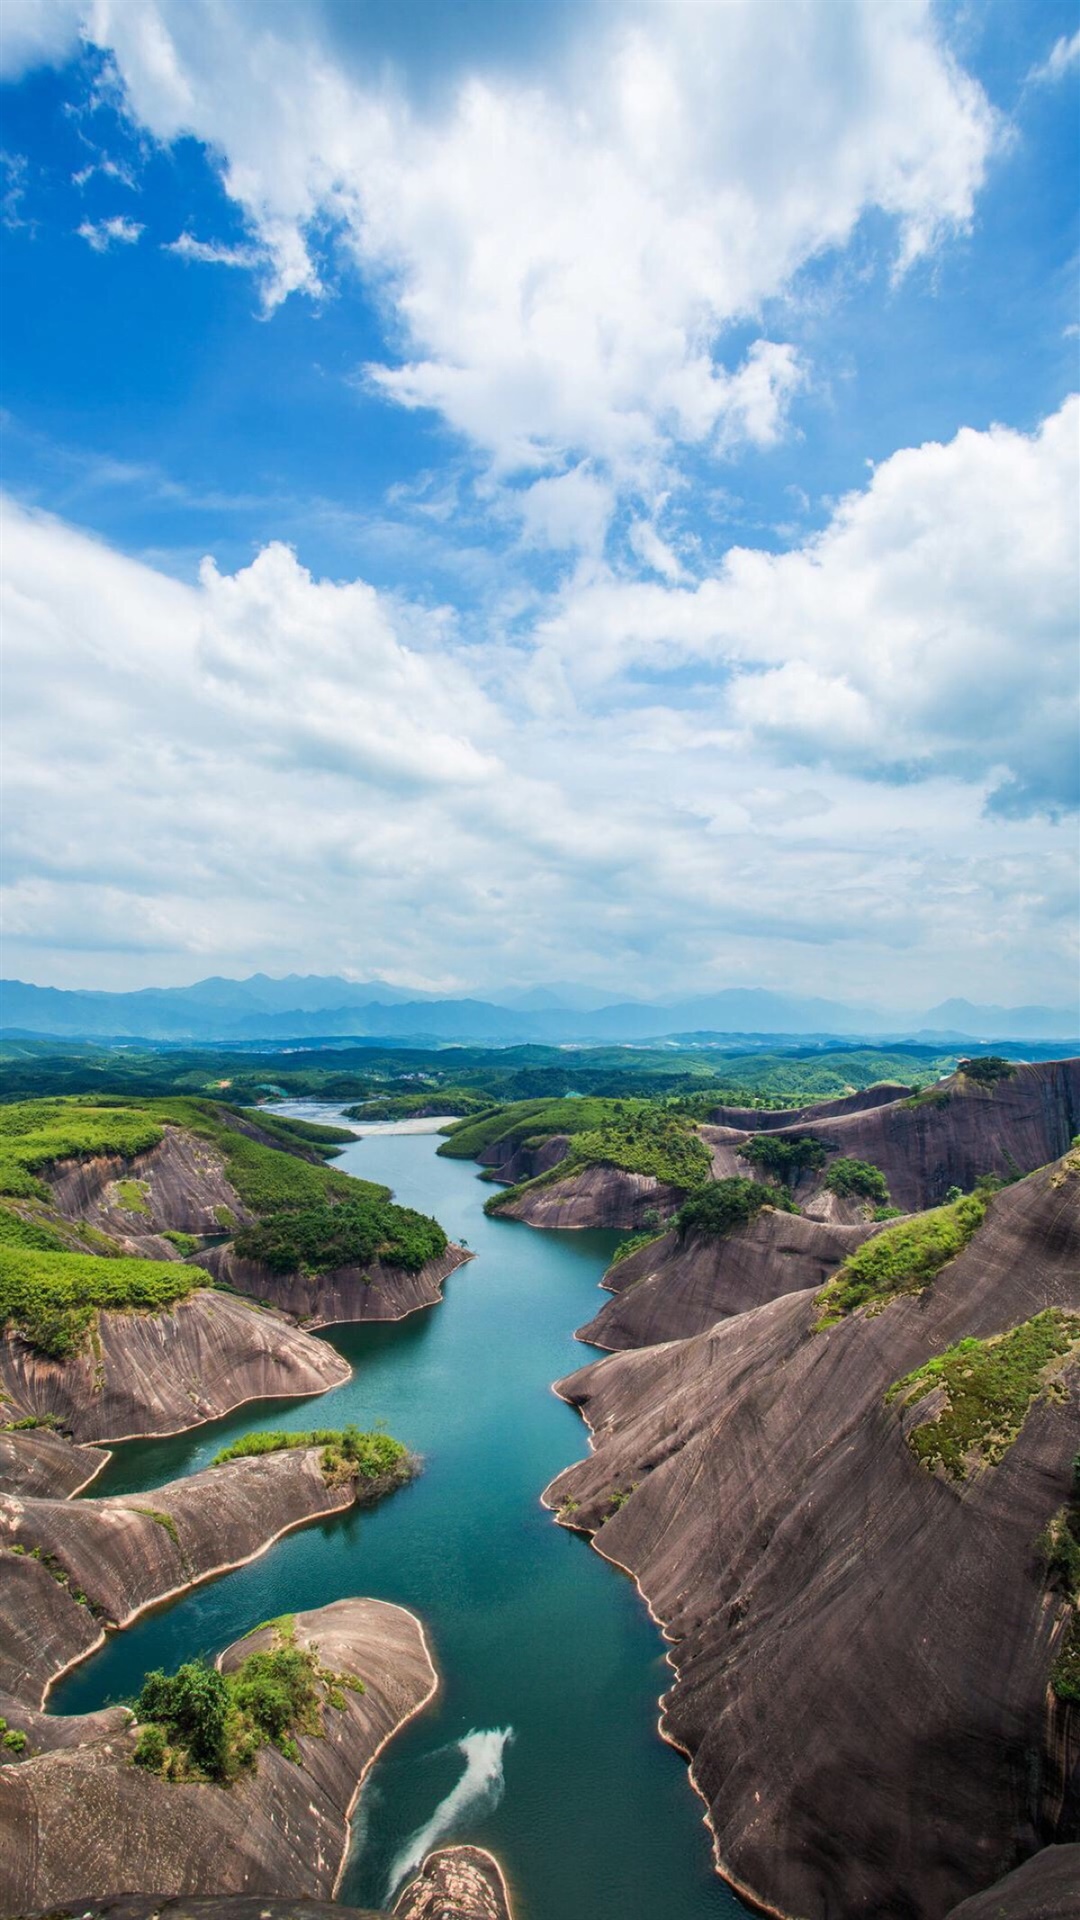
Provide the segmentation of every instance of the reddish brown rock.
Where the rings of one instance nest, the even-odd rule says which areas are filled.
[[[110,1453],[98,1448],[74,1445],[62,1435],[43,1427],[26,1431],[0,1432],[0,1491],[47,1498],[69,1499],[89,1486],[108,1461]]]
[[[660,1182],[654,1176],[629,1172],[606,1165],[590,1164],[561,1179],[526,1190],[500,1204],[498,1217],[523,1221],[535,1227],[571,1229],[583,1228],[638,1229],[654,1224],[657,1218],[670,1217],[682,1202],[684,1192]]]
[[[1080,1845],[1047,1847],[991,1888],[965,1901],[951,1911],[946,1920],[1076,1920],[1080,1910]]]
[[[770,1911],[847,1920],[935,1920],[1047,1843],[1078,1838],[1077,1710],[1052,1701],[1047,1682],[1067,1621],[1061,1602],[1047,1593],[1035,1541],[1067,1497],[1080,1440],[1080,1365],[1064,1372],[1060,1399],[1037,1400],[1003,1460],[959,1484],[929,1475],[906,1446],[903,1412],[884,1398],[890,1383],[963,1337],[995,1335],[1052,1305],[1080,1309],[1080,1177],[1073,1157],[997,1194],[975,1238],[921,1296],[900,1296],[875,1317],[858,1314],[819,1334],[815,1293],[791,1293],[677,1343],[616,1354],[561,1382],[559,1392],[582,1410],[593,1430],[594,1455],[558,1477],[544,1497],[567,1523],[593,1533],[598,1550],[633,1573],[671,1641],[676,1680],[663,1705],[664,1733],[692,1758],[693,1778],[709,1809],[720,1871]]]
[[[279,1275],[260,1262],[240,1258],[228,1244],[208,1250],[197,1261],[219,1281],[304,1323],[307,1328],[354,1322],[395,1321],[441,1302],[443,1282],[473,1255],[452,1243],[441,1256],[426,1263],[415,1274],[375,1259],[364,1268],[352,1266],[329,1270],[316,1276],[300,1273]]]
[[[276,1314],[256,1310],[250,1303],[208,1290],[197,1292],[162,1314],[100,1312],[95,1341],[74,1357],[62,1362],[47,1359],[10,1330],[0,1337],[0,1387],[11,1417],[51,1416],[77,1440],[86,1442],[167,1435],[219,1417],[247,1400],[319,1394],[349,1378],[349,1364],[327,1343],[310,1338]]]

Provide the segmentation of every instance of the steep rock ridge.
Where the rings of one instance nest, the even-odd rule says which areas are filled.
[[[607,1164],[588,1164],[560,1180],[528,1189],[499,1206],[499,1218],[522,1221],[535,1227],[571,1229],[586,1228],[640,1229],[674,1213],[684,1197],[682,1190],[663,1183],[653,1175],[630,1172]]]
[[[195,1293],[165,1313],[99,1312],[95,1342],[68,1360],[56,1361],[43,1356],[11,1330],[0,1336],[0,1390],[11,1418],[53,1416],[76,1440],[89,1442],[171,1434],[218,1417],[249,1399],[317,1395],[349,1378],[349,1364],[326,1343],[311,1338],[275,1314],[256,1310],[248,1302],[208,1290]]]
[[[319,1327],[346,1322],[393,1321],[441,1302],[443,1283],[456,1269],[473,1257],[469,1251],[450,1243],[442,1255],[428,1261],[415,1273],[374,1258],[366,1267],[346,1266],[314,1275],[303,1273],[277,1274],[262,1262],[241,1258],[228,1244],[206,1250],[196,1261],[219,1282],[302,1321],[307,1327]]]
[[[0,1496],[0,1542],[4,1575],[0,1587],[0,1688],[33,1704],[42,1701],[53,1678],[100,1643],[104,1625],[126,1626],[150,1605],[256,1556],[287,1531],[350,1506],[358,1496],[367,1502],[388,1489],[378,1481],[328,1485],[322,1470],[322,1449],[315,1447],[242,1458],[137,1495],[74,1502]]]
[[[178,1258],[176,1250],[160,1237],[169,1230],[202,1236],[221,1233],[223,1220],[247,1225],[253,1218],[226,1174],[224,1156],[212,1143],[174,1125],[165,1125],[160,1144],[130,1159],[112,1155],[56,1163],[46,1174],[56,1211],[65,1219],[85,1223],[139,1253],[155,1258]]]
[[[341,1709],[326,1710],[322,1735],[297,1735],[298,1763],[268,1745],[260,1749],[256,1767],[226,1790],[215,1785],[170,1782],[130,1764],[136,1736],[130,1728],[0,1769],[0,1911],[19,1915],[80,1898],[80,1888],[151,1887],[163,1896],[213,1892],[330,1900],[344,1865],[350,1813],[365,1774],[386,1741],[433,1696],[439,1681],[419,1622],[404,1609],[374,1600],[354,1598],[294,1618],[294,1645],[317,1650],[321,1665],[363,1682],[364,1692],[344,1691]],[[264,1630],[228,1648],[220,1664],[234,1666],[269,1639]]]
[[[821,1285],[856,1247],[878,1229],[870,1225],[834,1225],[767,1208],[746,1225],[722,1236],[690,1232],[683,1240],[674,1229],[609,1267],[600,1284],[615,1296],[575,1336],[580,1340],[612,1351],[689,1337],[706,1329],[719,1319],[740,1314],[774,1297]]]
[[[556,1133],[535,1146],[512,1138],[496,1141],[479,1155],[479,1163],[488,1171],[491,1178],[511,1184],[534,1178],[550,1171],[565,1158],[571,1144],[570,1135]]]
[[[802,1124],[807,1120],[830,1119],[836,1116],[870,1110],[906,1097],[911,1093],[911,1087],[890,1083],[883,1083],[855,1093],[833,1099],[807,1103],[797,1108],[768,1110],[719,1105],[709,1116],[714,1125],[749,1133],[769,1131]]]
[[[946,1920],[1075,1920],[1080,1904],[1080,1845],[1051,1846],[1045,1848],[992,1887],[964,1901],[950,1912]]]
[[[62,1435],[45,1427],[26,1431],[0,1431],[0,1492],[55,1499],[69,1499],[86,1488],[101,1471],[110,1457],[108,1452],[97,1448],[74,1445]]]
[[[1030,1172],[1065,1153],[1080,1128],[1080,1059],[1017,1066],[1014,1074],[987,1088],[958,1073],[914,1101],[903,1100],[826,1119],[815,1117],[792,1130],[832,1145],[843,1155],[871,1163],[883,1172],[894,1203],[906,1212],[938,1204],[953,1184],[969,1190],[980,1176],[988,1173],[1007,1179]],[[820,1189],[821,1174],[809,1174],[793,1188],[799,1203]]]
[[[962,1338],[996,1336],[1050,1307],[1080,1309],[1080,1173],[1076,1155],[996,1195],[975,1238],[921,1295],[900,1295],[876,1316],[858,1312],[820,1333],[815,1292],[789,1294],[677,1343],[614,1355],[564,1380],[557,1390],[587,1417],[595,1453],[557,1478],[544,1497],[566,1523],[593,1533],[600,1552],[633,1573],[671,1641],[677,1680],[663,1703],[663,1731],[692,1758],[693,1778],[709,1809],[719,1871],[770,1911],[838,1920],[934,1920],[1046,1843],[1077,1838],[1077,1779],[1061,1795],[1061,1751],[1077,1748],[1060,1723],[1077,1715],[1048,1693],[1049,1672],[1063,1641],[1064,1609],[1047,1590],[1035,1541],[1068,1496],[1080,1435],[1080,1361],[1063,1369],[1057,1398],[1038,1398],[1001,1462],[959,1482],[932,1475],[915,1458],[904,1434],[939,1410],[933,1397],[908,1410],[884,1399],[891,1384]]]

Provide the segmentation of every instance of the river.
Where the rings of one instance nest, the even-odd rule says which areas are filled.
[[[425,1459],[421,1478],[380,1505],[300,1530],[256,1561],[143,1618],[67,1677],[49,1696],[52,1711],[78,1712],[133,1695],[147,1669],[211,1655],[264,1618],[362,1594],[403,1603],[423,1618],[443,1682],[432,1705],[391,1742],[369,1777],[358,1807],[342,1901],[382,1905],[421,1852],[448,1838],[487,1846],[501,1858],[520,1920],[729,1920],[748,1911],[713,1874],[702,1805],[690,1788],[685,1763],[656,1734],[657,1700],[670,1679],[661,1639],[631,1581],[594,1554],[584,1539],[557,1527],[538,1502],[545,1483],[587,1448],[585,1426],[550,1390],[550,1383],[592,1357],[571,1335],[597,1308],[596,1286],[619,1236],[593,1232],[543,1232],[483,1215],[490,1189],[472,1163],[437,1158],[435,1135],[383,1131],[360,1138],[333,1164],[391,1187],[399,1200],[436,1217],[477,1256],[446,1282],[444,1303],[391,1326],[337,1326],[327,1335],[355,1369],[347,1384],[316,1400],[262,1402],[184,1436],[121,1446],[89,1495],[143,1490],[202,1467],[225,1442],[256,1428],[384,1424]],[[280,1111],[336,1122],[338,1110],[296,1102]]]

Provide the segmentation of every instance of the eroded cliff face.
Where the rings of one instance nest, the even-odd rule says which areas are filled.
[[[208,1290],[197,1292],[163,1314],[100,1312],[94,1341],[70,1360],[53,1361],[40,1354],[10,1330],[0,1337],[0,1386],[10,1418],[52,1416],[75,1440],[91,1442],[171,1434],[218,1417],[249,1399],[320,1394],[350,1377],[348,1363],[325,1342],[316,1341],[274,1313],[259,1311],[247,1302]]]
[[[592,1532],[599,1551],[633,1573],[670,1639],[677,1680],[663,1703],[663,1731],[692,1758],[693,1779],[709,1808],[719,1870],[772,1912],[844,1920],[935,1920],[1044,1844],[1077,1838],[1076,1779],[1063,1796],[1059,1777],[1074,1708],[1051,1707],[1047,1681],[1064,1633],[1064,1607],[1047,1591],[1035,1541],[1068,1496],[1080,1435],[1080,1364],[1064,1370],[1055,1396],[1037,1400],[1003,1459],[959,1482],[931,1475],[906,1444],[905,1429],[934,1410],[885,1402],[891,1383],[963,1338],[997,1335],[1049,1307],[1080,1308],[1080,1174],[1060,1165],[997,1194],[976,1236],[922,1295],[900,1296],[874,1317],[859,1312],[820,1333],[815,1292],[790,1293],[675,1344],[616,1354],[562,1381],[558,1390],[584,1413],[594,1433],[594,1455],[561,1475],[544,1495],[566,1523]]]
[[[55,1209],[65,1219],[90,1225],[146,1258],[179,1258],[174,1247],[160,1237],[168,1230],[200,1235],[219,1235],[224,1221],[244,1225],[253,1219],[226,1175],[224,1158],[214,1146],[194,1133],[169,1125],[159,1145],[131,1159],[103,1156],[58,1163],[47,1171]]]
[[[125,1626],[148,1607],[226,1569],[256,1557],[286,1531],[387,1491],[380,1481],[326,1484],[320,1447],[239,1459],[137,1495],[73,1502],[0,1495],[0,1689],[36,1707],[54,1678],[101,1643],[105,1626]]]
[[[509,1185],[534,1178],[550,1171],[564,1159],[571,1145],[570,1136],[563,1134],[553,1134],[536,1146],[522,1144],[513,1139],[496,1141],[479,1156],[479,1162],[493,1177]]]
[[[696,1233],[680,1238],[674,1229],[608,1268],[601,1284],[615,1295],[575,1336],[583,1341],[612,1351],[694,1336],[722,1318],[742,1313],[774,1297],[822,1285],[850,1253],[877,1229],[869,1225],[835,1225],[765,1208],[752,1222],[722,1237]]]
[[[664,1184],[651,1175],[628,1172],[608,1165],[590,1164],[557,1181],[523,1192],[499,1207],[499,1218],[520,1220],[536,1227],[570,1229],[587,1228],[640,1229],[672,1215],[685,1197],[681,1190]]]
[[[770,1111],[719,1105],[710,1116],[711,1122],[719,1126],[751,1133],[769,1131],[800,1124],[809,1119],[830,1119],[836,1116],[871,1110],[909,1096],[911,1090],[908,1086],[892,1083],[882,1083],[856,1093],[829,1100],[807,1103],[797,1107]]]
[[[414,1312],[440,1303],[444,1281],[473,1255],[452,1243],[439,1258],[428,1261],[415,1274],[375,1259],[365,1267],[351,1266],[326,1271],[315,1276],[303,1273],[277,1274],[261,1262],[240,1258],[228,1244],[209,1249],[198,1257],[198,1263],[217,1280],[314,1328],[348,1322],[399,1320]]]
[[[22,1432],[0,1431],[0,1492],[56,1499],[69,1499],[90,1485],[110,1457],[107,1451],[91,1447],[74,1445],[63,1436],[46,1428]]]
[[[947,1920],[1075,1920],[1080,1908],[1080,1845],[1048,1846],[991,1888],[964,1901],[947,1916]]]
[[[376,1600],[354,1599],[295,1616],[295,1645],[317,1649],[322,1666],[363,1681],[364,1692],[345,1691],[343,1707],[325,1710],[322,1735],[297,1735],[298,1764],[271,1746],[260,1748],[256,1769],[226,1789],[209,1784],[171,1783],[130,1764],[136,1737],[133,1728],[90,1734],[81,1743],[0,1768],[0,1912],[22,1915],[124,1886],[154,1888],[157,1896],[263,1894],[279,1899],[330,1900],[339,1882],[348,1839],[348,1819],[365,1773],[389,1737],[433,1696],[438,1678],[419,1622],[406,1610]],[[228,1649],[221,1664],[238,1664],[267,1637],[254,1635]]]

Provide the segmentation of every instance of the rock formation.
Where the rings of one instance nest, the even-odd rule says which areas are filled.
[[[576,1336],[581,1341],[613,1350],[684,1338],[705,1330],[719,1319],[744,1312],[772,1298],[823,1284],[850,1253],[876,1230],[872,1225],[837,1226],[766,1208],[749,1223],[721,1237],[693,1232],[682,1238],[673,1229],[610,1266],[600,1284],[615,1295]]]
[[[350,1377],[348,1363],[328,1345],[303,1333],[279,1316],[222,1293],[200,1290],[164,1313],[99,1312],[95,1342],[64,1362],[47,1359],[10,1330],[0,1336],[0,1389],[11,1417],[52,1417],[79,1441],[95,1441],[167,1435],[219,1417],[247,1400],[320,1394]]]
[[[62,1500],[69,1499],[89,1486],[108,1461],[109,1453],[97,1448],[74,1445],[62,1435],[43,1427],[25,1431],[0,1431],[0,1492]]]
[[[102,1642],[105,1625],[126,1626],[145,1609],[225,1569],[245,1563],[295,1527],[381,1495],[391,1482],[345,1480],[329,1486],[318,1447],[241,1458],[141,1494],[73,1501],[0,1496],[0,1691],[35,1705],[43,1701],[51,1681]]]
[[[1080,1356],[1061,1364],[1051,1390],[1040,1391],[997,1464],[975,1462],[960,1480],[927,1470],[909,1439],[946,1406],[942,1388],[911,1406],[885,1398],[894,1382],[963,1339],[1000,1336],[1049,1308],[1080,1310],[1080,1156],[1075,1154],[994,1196],[982,1228],[922,1292],[897,1295],[877,1313],[853,1312],[822,1332],[816,1292],[791,1292],[679,1342],[611,1355],[563,1381],[557,1390],[584,1413],[593,1434],[593,1456],[559,1476],[544,1496],[565,1523],[590,1532],[600,1552],[632,1573],[671,1642],[676,1681],[663,1703],[662,1731],[692,1759],[692,1780],[708,1805],[719,1871],[769,1911],[842,1920],[935,1920],[1045,1845],[1078,1838],[1077,1713],[1047,1687],[1070,1615],[1051,1588],[1036,1542],[1069,1495],[1080,1435]]]
[[[349,1322],[397,1320],[442,1301],[442,1287],[447,1277],[473,1256],[466,1250],[450,1243],[443,1254],[414,1272],[373,1259],[366,1267],[348,1266],[312,1275],[298,1272],[284,1275],[275,1273],[265,1264],[238,1256],[228,1244],[210,1249],[198,1257],[198,1262],[219,1282],[296,1318],[309,1328]]]
[[[88,1731],[76,1746],[55,1749],[0,1769],[0,1911],[19,1915],[82,1901],[87,1889],[154,1888],[156,1898],[197,1893],[269,1895],[278,1900],[330,1900],[337,1887],[345,1861],[349,1818],[365,1774],[387,1740],[433,1696],[438,1680],[421,1627],[413,1615],[395,1605],[352,1598],[294,1618],[294,1645],[317,1650],[321,1666],[363,1682],[363,1692],[342,1691],[340,1707],[325,1706],[322,1734],[297,1734],[298,1762],[268,1744],[260,1748],[254,1770],[245,1772],[227,1789],[208,1783],[172,1782],[131,1764],[136,1738],[135,1725]],[[229,1648],[219,1664],[227,1669],[270,1641],[273,1629],[264,1629]]]
[[[671,1216],[685,1196],[680,1190],[662,1183],[654,1175],[630,1172],[604,1164],[588,1164],[555,1181],[527,1189],[499,1206],[499,1218],[523,1221],[535,1227],[637,1229],[655,1224],[657,1219]]]
[[[1045,1848],[992,1887],[964,1901],[947,1915],[947,1920],[1075,1920],[1080,1908],[1080,1844]]]

